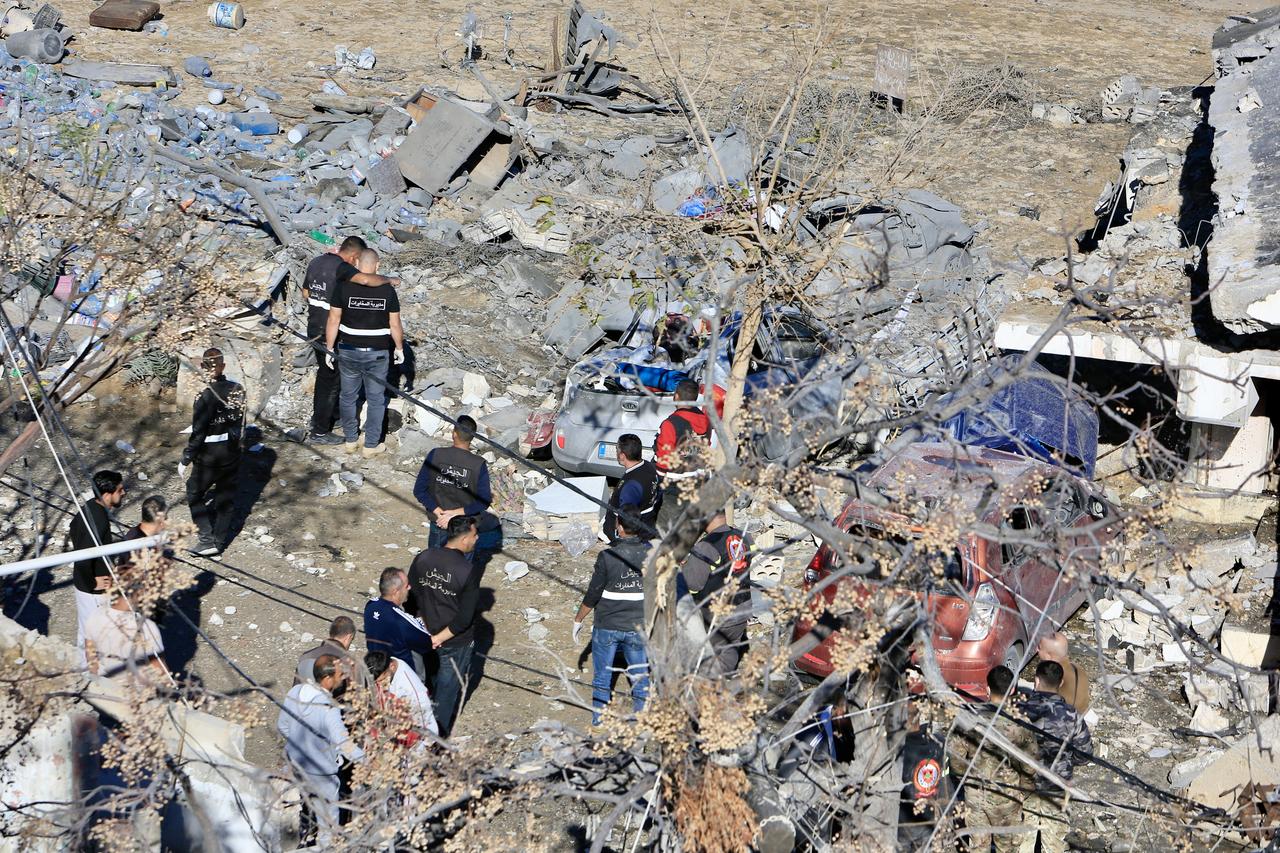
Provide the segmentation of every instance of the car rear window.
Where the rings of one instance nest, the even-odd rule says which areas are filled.
[[[874,569],[866,576],[872,579],[882,579],[891,575],[901,574],[904,570],[927,568],[937,580],[953,582],[965,587],[968,582],[967,569],[958,548],[946,551],[924,549],[918,539],[888,532],[881,528],[856,523],[845,531],[863,544],[856,556],[861,560],[871,559],[875,561]],[[835,549],[830,549],[828,570],[838,568],[844,564],[844,556]]]

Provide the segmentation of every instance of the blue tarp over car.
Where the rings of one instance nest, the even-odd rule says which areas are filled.
[[[1036,365],[1019,369],[1021,374],[1009,384],[987,397],[981,391],[1007,374],[1017,362],[1017,358],[997,363],[989,370],[977,392],[983,399],[981,403],[949,419],[943,426],[944,431],[961,444],[992,448],[1039,458],[1092,479],[1097,455],[1099,420],[1094,406],[1073,392],[1065,380]]]

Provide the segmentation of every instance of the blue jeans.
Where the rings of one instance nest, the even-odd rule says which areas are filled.
[[[452,730],[454,720],[460,705],[469,675],[474,647],[474,640],[456,645],[444,645],[436,649],[437,667],[431,690],[433,710],[442,737],[448,737]]]
[[[617,652],[620,647],[627,665],[626,672],[630,681],[633,700],[633,710],[637,712],[643,709],[647,697],[649,684],[647,656],[643,636],[638,632],[593,628],[592,641],[593,679],[592,683],[593,725],[600,723],[601,711],[610,701],[612,676],[615,671],[613,665]]]
[[[357,440],[359,428],[357,409],[360,392],[363,387],[365,399],[365,447],[372,448],[380,443],[387,403],[386,381],[390,362],[390,354],[387,350],[361,351],[339,347],[337,351],[337,363],[341,386],[339,401],[340,418],[345,441],[349,443]]]

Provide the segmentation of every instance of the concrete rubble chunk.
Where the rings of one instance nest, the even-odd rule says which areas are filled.
[[[397,433],[398,442],[397,457],[403,459],[421,460],[425,458],[428,452],[437,447],[445,446],[445,442],[421,430],[405,427]]]
[[[1247,558],[1251,558],[1258,550],[1258,543],[1253,533],[1247,532],[1230,538],[1202,544],[1197,548],[1190,563],[1196,568],[1211,572],[1217,576],[1221,576],[1232,570]]]
[[[559,287],[556,277],[533,261],[514,255],[507,255],[498,266],[499,275],[498,282],[504,292],[511,296],[530,296],[538,299],[552,297]]]
[[[405,191],[407,186],[395,155],[381,159],[367,170],[366,179],[370,188],[381,199],[390,199]]]
[[[1224,714],[1209,703],[1202,703],[1196,709],[1191,719],[1189,727],[1200,732],[1216,733],[1228,728],[1228,721]]]
[[[1170,772],[1168,778],[1172,787],[1176,789],[1185,788],[1210,765],[1222,755],[1222,750],[1209,750],[1194,757],[1178,763]]]
[[[487,380],[483,376],[469,372],[463,373],[461,404],[468,406],[481,406],[490,393],[490,387]]]
[[[1273,669],[1280,665],[1280,637],[1267,632],[1248,630],[1239,626],[1227,624],[1223,626],[1220,638],[1220,650],[1224,657],[1233,662],[1247,667]]]
[[[1207,806],[1229,809],[1234,807],[1241,791],[1246,784],[1280,784],[1280,751],[1275,748],[1280,741],[1280,715],[1273,715],[1263,719],[1256,730],[1241,737],[1227,751],[1205,766],[1188,786],[1188,797]]]
[[[1276,246],[1280,244],[1280,188],[1272,179],[1280,165],[1280,55],[1270,53],[1248,64],[1247,73],[1236,71],[1219,80],[1210,101],[1208,120],[1214,131],[1212,160],[1215,171],[1213,189],[1219,200],[1219,211],[1208,253],[1209,280],[1220,283],[1209,292],[1213,315],[1235,333],[1253,333],[1280,327],[1280,266],[1275,263]],[[1240,104],[1251,92],[1260,105],[1241,111]]]

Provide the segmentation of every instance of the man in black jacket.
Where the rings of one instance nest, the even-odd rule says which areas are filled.
[[[69,534],[71,550],[82,550],[116,542],[111,532],[111,511],[119,507],[125,494],[122,475],[115,471],[103,470],[93,475],[94,500],[86,502],[71,521]],[[77,608],[77,645],[83,651],[86,621],[96,610],[109,606],[108,590],[111,584],[110,557],[78,560],[73,566],[73,583]]]
[[[191,473],[187,481],[187,498],[193,522],[199,530],[199,539],[191,552],[199,556],[215,556],[221,553],[229,538],[241,452],[245,402],[245,391],[240,385],[223,377],[225,364],[222,352],[215,347],[205,351],[201,365],[209,377],[208,385],[196,399],[193,412],[192,430],[179,467],[179,477],[186,477],[189,468]]]
[[[307,335],[311,340],[324,343],[329,312],[338,285],[346,281],[372,288],[385,284],[398,285],[400,280],[378,274],[361,272],[356,266],[362,252],[369,247],[359,236],[348,236],[334,252],[328,252],[313,259],[307,267],[303,287],[309,305]],[[313,397],[313,414],[308,442],[321,445],[336,445],[342,443],[342,438],[330,432],[335,422],[340,384],[337,371],[330,366],[322,354],[317,359],[317,373]]]
[[[694,601],[699,607],[720,672],[726,674],[735,671],[746,648],[746,631],[748,616],[731,614],[718,617],[713,616],[712,603],[722,601],[736,609],[750,603],[750,539],[740,530],[728,525],[726,513],[722,509],[707,522],[704,536],[694,546],[681,568],[680,579]]]
[[[595,608],[592,637],[593,680],[592,685],[593,724],[599,724],[603,710],[609,703],[612,691],[613,662],[618,651],[622,650],[631,687],[634,712],[643,709],[647,697],[649,683],[647,653],[641,631],[644,615],[643,570],[650,546],[649,542],[633,534],[628,526],[640,510],[637,506],[623,505],[616,524],[619,540],[598,555],[592,576],[573,625],[573,639],[576,644],[586,616]]]
[[[479,573],[469,558],[478,538],[476,520],[469,516],[454,516],[448,521],[447,541],[443,548],[429,548],[415,557],[409,572],[409,583],[418,608],[418,613],[431,635],[436,654],[431,693],[434,712],[442,737],[448,737],[452,730],[454,719],[461,703],[475,645],[474,626],[479,595]]]
[[[501,544],[501,528],[498,518],[488,511],[492,498],[489,469],[485,460],[470,450],[477,430],[476,420],[467,415],[460,415],[452,432],[452,445],[447,448],[435,448],[428,453],[415,481],[414,494],[426,511],[430,523],[428,547],[434,549],[443,547],[447,539],[447,528],[452,517],[470,516],[476,519],[479,538],[476,547],[482,550],[498,549]]]
[[[628,433],[619,437],[616,446],[617,461],[624,469],[623,476],[609,499],[610,510],[606,515],[602,531],[608,542],[615,543],[620,539],[615,528],[617,517],[617,508],[627,504],[639,507],[639,523],[637,532],[643,539],[651,539],[656,531],[655,525],[663,495],[658,485],[658,474],[655,464],[642,458],[642,443],[638,436]]]

